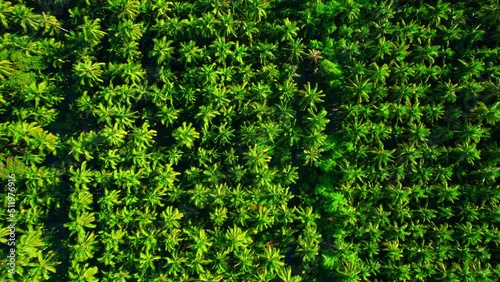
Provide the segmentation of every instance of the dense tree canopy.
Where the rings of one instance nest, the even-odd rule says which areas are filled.
[[[22,281],[500,281],[499,137],[500,109],[499,3],[495,0],[467,1],[378,1],[342,0],[338,1],[222,0],[175,1],[155,0],[0,0],[0,174],[4,207],[0,212],[0,241],[4,244],[0,280]],[[15,247],[12,240],[11,207],[15,216]],[[14,249],[15,267],[8,256]]]

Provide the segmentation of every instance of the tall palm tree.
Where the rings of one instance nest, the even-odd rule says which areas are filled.
[[[132,127],[137,118],[138,111],[131,112],[131,107],[130,105],[127,109],[126,107],[119,104],[116,109],[115,116],[115,121],[117,124],[119,128]]]
[[[56,30],[56,28],[67,33],[69,31],[61,27],[57,19],[53,16],[44,12],[42,12],[42,13],[39,17],[39,21],[40,29],[43,29],[41,34],[46,34],[53,35]]]
[[[327,114],[326,110],[322,109],[316,114],[311,107],[308,110],[308,115],[306,118],[306,123],[308,127],[307,127],[311,132],[318,131],[323,131],[326,127],[326,125],[331,121],[327,118]]]
[[[202,79],[203,85],[207,85],[211,86],[215,85],[218,81],[219,76],[217,72],[215,70],[216,66],[215,62],[211,64],[203,64],[199,70],[198,75],[199,73],[200,78]]]
[[[435,63],[435,58],[439,56],[439,52],[440,46],[436,45],[430,45],[430,43],[428,43],[424,45],[417,45],[412,53],[414,55],[414,59],[420,61],[420,64],[423,64],[425,60],[426,61],[431,65]]]
[[[99,44],[101,40],[106,34],[107,33],[101,30],[101,24],[100,26],[101,19],[97,18],[98,19],[91,20],[86,16],[84,16],[84,23],[77,29],[82,31],[81,32],[83,36],[84,41],[88,42],[91,46]]]
[[[266,146],[258,145],[256,144],[252,147],[254,148],[250,147],[248,152],[244,153],[248,168],[249,167],[255,173],[257,173],[263,170],[268,169],[268,163],[270,162],[271,158],[272,157],[268,155],[268,153],[270,149]]]
[[[185,271],[185,267],[184,265],[187,261],[186,257],[182,256],[178,251],[173,251],[169,257],[166,257],[167,267],[167,273],[172,276],[176,276],[180,273],[182,273],[184,269]]]
[[[211,38],[215,36],[217,28],[217,27],[220,23],[219,19],[218,19],[211,13],[204,13],[201,19],[201,35],[207,38]]]
[[[9,27],[9,23],[8,18],[13,11],[14,7],[13,7],[11,2],[6,1],[2,1],[0,4],[0,23],[4,28],[8,28]]]
[[[296,22],[292,22],[287,18],[283,20],[283,24],[280,28],[282,34],[281,39],[281,41],[293,41],[296,36],[297,38],[297,31],[300,29],[296,26]]]
[[[314,9],[306,9],[299,12],[300,18],[299,22],[300,24],[300,30],[303,32],[304,36],[308,38],[313,36],[318,30],[317,25],[318,19],[313,11],[312,10]]]
[[[230,10],[227,10],[227,12],[218,12],[217,14],[220,21],[220,27],[221,32],[224,37],[228,38],[232,36],[237,36],[236,31],[236,23]],[[214,1],[218,1],[220,0],[216,0]]]
[[[214,85],[214,86],[206,90],[208,93],[207,97],[208,96],[210,100],[210,104],[212,104],[215,106],[214,109],[215,110],[223,112],[222,110],[226,110],[229,105],[231,101],[230,101],[228,96],[229,92],[225,86]]]
[[[14,68],[12,68],[12,62],[11,62],[8,60],[0,60],[0,79],[4,80],[6,76],[9,75],[14,72]]]
[[[305,45],[302,42],[302,38],[296,38],[292,40],[290,40],[287,44],[287,49],[290,53],[289,57],[289,61],[293,64],[293,63],[297,63],[301,61],[304,54]]]
[[[194,145],[194,141],[200,137],[199,133],[193,127],[191,123],[189,123],[183,122],[182,126],[176,129],[172,134],[172,135],[176,140],[180,146],[184,146],[188,148],[192,148]]]
[[[151,146],[153,141],[155,141],[152,139],[156,136],[157,132],[154,130],[149,130],[149,124],[148,122],[144,122],[140,128],[136,127],[133,128],[131,135],[135,147],[136,145],[139,150],[141,149],[145,149]]]
[[[121,39],[125,41],[125,42],[136,41],[140,40],[142,37],[143,33],[145,30],[143,23],[134,23],[134,22],[130,20],[125,20],[127,21],[122,21],[116,26],[116,30],[114,27],[110,29],[110,31],[115,31],[115,35],[114,36]]]
[[[383,64],[380,68],[376,62],[375,62],[371,65],[373,66],[372,79],[376,85],[377,84],[380,83],[380,85],[384,85],[386,80],[386,78],[390,76],[390,70],[387,64]]]
[[[474,160],[475,161],[480,159],[480,152],[476,147],[476,143],[471,144],[467,142],[464,143],[456,145],[458,146],[453,150],[457,155],[457,162],[460,162],[464,161],[469,164],[474,164]]]
[[[216,138],[216,141],[220,143],[222,145],[227,144],[231,144],[231,140],[233,139],[235,135],[234,133],[235,131],[229,124],[229,127],[226,121],[219,126],[218,127],[218,134]]]
[[[152,0],[154,1],[149,1],[151,10],[153,11],[155,19],[158,20],[164,18],[168,18],[167,12],[169,12],[173,3],[171,1],[165,0]]]
[[[261,64],[261,65],[265,65],[269,62],[267,61],[275,59],[275,53],[277,49],[276,45],[272,43],[263,42],[259,42],[255,48],[254,46],[255,53],[258,54],[259,60]]]
[[[122,79],[128,84],[136,85],[140,85],[141,83],[139,82],[143,81],[146,74],[146,72],[142,67],[140,63],[136,63],[131,61],[129,61],[125,64],[120,64],[116,70]]]
[[[250,45],[252,44],[254,35],[257,35],[260,31],[258,27],[257,28],[257,24],[258,23],[245,21],[246,22],[241,23],[241,29],[243,34],[242,38],[245,38]]]
[[[123,19],[132,20],[136,18],[140,11],[140,6],[141,4],[139,0],[107,0],[105,6],[104,4],[104,9],[108,10],[117,16],[117,18],[123,20]]]
[[[73,280],[80,281],[96,282],[100,280],[95,276],[99,271],[97,266],[91,267],[90,268],[89,263],[83,263],[72,260],[71,263],[71,267],[69,273],[69,278]]]
[[[457,130],[454,130],[454,136],[458,137],[459,138],[458,142],[465,141],[466,143],[470,143],[472,141],[479,143],[481,139],[482,138],[486,138],[490,137],[490,132],[486,129],[481,127],[481,125],[477,124],[472,124],[469,120],[465,120],[459,125]]]
[[[321,155],[325,150],[323,149],[321,145],[317,145],[319,146],[310,146],[306,147],[303,151],[303,155],[305,160],[305,164],[313,166],[319,163]]]
[[[242,44],[240,45],[239,41],[236,41],[234,45],[234,49],[232,53],[232,56],[233,60],[237,62],[241,65],[245,64],[244,63],[243,61],[248,55],[248,47],[244,44]]]
[[[154,45],[153,50],[150,51],[149,55],[153,57],[156,57],[158,65],[159,64],[160,65],[165,62],[169,62],[173,57],[174,52],[174,48],[175,47],[171,46],[173,42],[172,40],[167,40],[166,36],[164,36],[159,39],[154,37],[153,41]]]
[[[444,3],[440,0],[438,2],[433,4],[434,5],[424,4],[427,9],[426,17],[428,18],[429,22],[429,26],[432,26],[439,27],[441,23],[441,19],[445,19],[448,20],[448,16],[451,12],[452,8],[450,7],[450,3],[446,2]]]
[[[92,57],[86,56],[72,68],[75,75],[80,81],[80,85],[85,85],[94,86],[94,83],[98,83],[103,82],[102,77],[103,71],[102,67],[106,64],[101,62],[94,63]]]
[[[375,149],[371,151],[375,156],[375,159],[377,163],[379,169],[381,169],[384,167],[386,167],[389,162],[392,162],[393,156],[395,149],[391,150],[384,150],[383,145],[379,145],[379,148]]]
[[[363,101],[367,103],[370,99],[370,93],[373,88],[373,85],[371,84],[369,79],[364,79],[363,81],[363,78],[356,74],[354,80],[349,80],[351,84],[350,86],[347,86],[347,90],[352,93],[349,94],[354,98],[353,102],[362,103]]]
[[[472,111],[471,115],[475,118],[481,122],[486,121],[487,124],[494,125],[498,122],[500,121],[500,102],[497,102],[490,106],[489,107],[481,101],[479,101],[476,106]]]
[[[402,143],[397,145],[397,147],[396,151],[398,154],[398,160],[400,164],[414,168],[417,164],[417,160],[422,157],[422,151],[420,148],[416,148],[414,143]]]
[[[232,55],[231,47],[235,44],[231,41],[228,42],[224,37],[217,37],[215,41],[213,43],[209,48],[214,50],[213,53],[214,51],[216,57],[216,61],[225,64],[227,58]]]
[[[225,234],[224,235],[224,239],[226,240],[226,244],[228,249],[233,251],[237,251],[245,248],[249,246],[253,241],[251,237],[247,234],[247,231],[244,231],[240,228],[235,225],[231,228],[227,229]]]
[[[12,9],[8,9],[10,5],[5,5],[7,6],[6,10],[10,12],[13,22],[18,23],[22,28],[24,32],[28,32],[28,27],[34,30],[38,30],[40,25],[39,15],[33,12],[33,8],[28,7],[23,4],[17,4],[12,7]],[[8,4],[9,2],[5,3]]]
[[[199,112],[195,115],[195,119],[198,120],[202,120],[204,124],[208,124],[207,125],[211,124],[212,120],[219,115],[220,115],[220,112],[216,110],[213,109],[212,104],[210,104],[207,106],[203,105],[199,107]]]
[[[45,254],[42,250],[39,250],[37,254],[37,263],[35,263],[35,268],[30,271],[30,274],[34,273],[35,277],[43,278],[45,280],[49,280],[51,273],[56,273],[56,266],[62,263],[57,261],[56,260],[54,251],[50,251]]]
[[[348,140],[352,140],[356,144],[361,140],[362,140],[366,137],[369,132],[370,128],[366,122],[362,122],[360,119],[356,118],[351,122],[348,122],[345,127],[345,133]]]
[[[182,59],[186,65],[192,63],[194,63],[201,59],[204,55],[204,50],[197,46],[195,41],[191,40],[188,42],[181,42],[180,45],[180,50],[179,50]]]
[[[410,121],[409,125],[408,126],[408,140],[409,140],[418,144],[419,142],[422,143],[427,141],[427,138],[430,134],[430,129],[426,127],[423,123],[419,122],[415,123]]]
[[[304,89],[300,91],[300,107],[301,105],[303,111],[308,108],[313,108],[311,109],[317,110],[317,104],[324,102],[325,101],[321,99],[326,96],[325,95],[322,91],[323,90],[318,90],[318,86],[316,84],[313,89],[310,84],[310,82],[308,82],[304,87]]]
[[[181,111],[180,109],[177,109],[171,106],[163,105],[159,110],[158,114],[156,115],[159,117],[162,124],[168,126],[173,125],[178,118],[179,118]]]
[[[396,45],[392,42],[387,40],[385,36],[384,36],[379,39],[379,43],[372,47],[371,54],[375,59],[384,59],[385,55],[391,55],[396,47]]]

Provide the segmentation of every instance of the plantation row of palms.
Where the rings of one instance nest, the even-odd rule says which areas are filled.
[[[494,3],[481,3],[482,8],[463,3],[415,3],[403,6],[387,1],[379,4],[351,10],[352,18],[368,18],[370,22],[356,21],[341,22],[328,38],[311,40],[311,44],[322,58],[316,65],[321,71],[318,81],[324,89],[331,89],[335,124],[326,142],[325,157],[318,166],[322,170],[308,181],[321,201],[322,226],[328,226],[322,234],[329,247],[322,248],[322,266],[330,270],[326,276],[347,281],[376,278],[385,281],[496,281],[499,275],[498,256],[498,182],[498,124],[500,116],[498,110],[498,21],[492,20]],[[320,13],[329,4],[314,4],[308,8]],[[345,13],[339,4],[334,13],[341,17]],[[473,22],[476,13],[486,16],[482,21]]]
[[[418,1],[277,1],[247,0],[233,1],[95,0],[0,1],[0,176],[17,175],[16,275],[9,274],[5,258],[1,278],[23,281],[494,281],[500,278],[498,217],[498,123],[500,119],[498,92],[498,3],[491,1],[449,3]],[[7,212],[3,209],[0,241],[8,243]]]

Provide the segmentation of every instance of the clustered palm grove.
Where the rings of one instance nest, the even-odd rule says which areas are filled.
[[[292,0],[105,0],[0,0],[0,172],[4,205],[0,211],[2,251],[0,281],[488,281],[500,280],[499,130],[500,116],[500,6],[498,0],[427,1],[369,0],[310,1]],[[7,183],[10,174],[15,174],[16,196],[16,274],[9,273]]]

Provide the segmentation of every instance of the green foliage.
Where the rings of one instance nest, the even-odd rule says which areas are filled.
[[[10,273],[5,249],[0,280],[60,281],[498,281],[500,276],[498,260],[498,159],[499,90],[498,5],[496,1],[292,1],[181,1],[147,0],[69,1],[0,1],[0,179],[16,184],[16,274]],[[9,243],[9,211],[1,210],[0,242]],[[4,202],[8,204],[8,190],[4,190]]]

